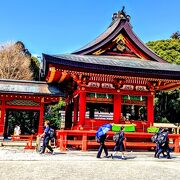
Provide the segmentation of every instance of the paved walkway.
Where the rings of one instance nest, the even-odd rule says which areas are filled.
[[[96,159],[96,153],[98,152],[93,151],[89,152],[73,151],[68,151],[61,154],[57,149],[55,155],[48,154],[40,155],[34,151],[28,150],[24,150],[20,148],[0,148],[0,179],[5,180],[18,180],[43,179],[56,180],[54,179],[63,180],[74,180],[78,179],[87,180],[92,179],[112,180],[116,179],[127,180],[125,179],[131,180],[135,179],[142,180],[150,180],[169,179],[173,180],[180,179],[180,154],[172,154],[172,159],[164,159],[166,158],[157,159],[153,158],[153,152],[126,152],[127,160],[121,160],[120,156],[118,156],[114,159],[101,157],[101,159]]]

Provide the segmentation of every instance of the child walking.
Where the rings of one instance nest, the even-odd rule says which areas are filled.
[[[122,126],[120,130],[118,140],[117,138],[116,143],[114,148],[114,152],[115,153],[111,154],[112,160],[113,158],[117,152],[118,151],[120,151],[122,154],[122,160],[126,159],[125,158],[124,153],[125,149],[124,146],[124,142],[123,142],[125,138],[124,135],[124,126]]]

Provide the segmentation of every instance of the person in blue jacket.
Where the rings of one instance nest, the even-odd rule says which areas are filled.
[[[41,150],[40,153],[41,154],[43,154],[45,151],[46,147],[49,149],[52,154],[54,154],[54,152],[52,148],[49,144],[50,139],[51,140],[49,132],[50,130],[50,122],[49,121],[45,121],[44,126],[45,124],[45,129],[43,134],[40,135],[41,138],[44,137],[43,141],[43,145]]]
[[[100,137],[99,142],[100,140],[100,146],[98,150],[97,158],[100,158],[101,156],[101,155],[103,148],[106,156],[104,157],[108,157],[108,152],[107,148],[105,144],[105,142],[107,135],[105,134],[101,136]]]

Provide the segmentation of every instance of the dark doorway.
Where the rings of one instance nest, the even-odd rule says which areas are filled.
[[[7,109],[6,112],[6,118],[4,132],[4,137],[6,138],[14,134],[14,129],[16,125],[19,125],[21,130],[21,134],[23,135],[36,134],[38,132],[39,116],[40,112],[39,111],[25,110]]]

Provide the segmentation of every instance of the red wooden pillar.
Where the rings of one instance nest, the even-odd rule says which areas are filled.
[[[82,91],[81,91],[79,95],[79,125],[82,126],[85,124],[85,120],[86,108],[86,92]]]
[[[40,110],[39,123],[38,130],[38,134],[42,134],[43,133],[43,129],[44,115],[44,98],[41,99]]]
[[[153,126],[154,120],[154,96],[152,95],[150,96],[148,96],[147,99],[147,119],[148,125]]]
[[[78,120],[78,97],[77,97],[75,98],[74,99],[74,121],[73,125],[76,125]]]
[[[115,124],[119,124],[121,119],[121,95],[119,94],[114,94],[114,102],[113,107],[114,109],[113,120]]]
[[[4,131],[5,119],[5,101],[3,98],[0,108],[0,112],[1,110],[0,115],[0,136],[3,136],[4,135]]]

